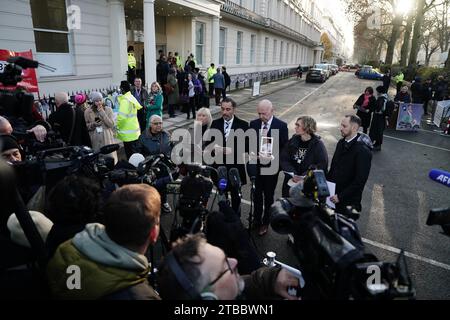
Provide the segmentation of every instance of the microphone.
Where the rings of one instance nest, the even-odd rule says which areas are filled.
[[[238,169],[233,167],[233,168],[230,169],[229,174],[229,178],[231,186],[239,192],[239,196],[241,193],[241,182],[240,175]]]
[[[429,173],[429,177],[434,181],[442,184],[448,187],[450,187],[450,172],[449,172],[442,170],[436,169],[432,169]]]
[[[218,184],[217,186],[220,194],[223,194],[225,191],[228,185],[228,179],[227,181],[228,172],[226,167],[224,166],[219,166],[217,170],[218,174]]]
[[[100,153],[103,154],[109,154],[116,151],[120,148],[119,144],[109,144],[111,145],[106,145],[100,148]]]
[[[250,179],[252,183],[252,188],[255,188],[255,184],[257,173],[257,165],[249,162],[247,162],[246,167],[247,173],[250,178]]]

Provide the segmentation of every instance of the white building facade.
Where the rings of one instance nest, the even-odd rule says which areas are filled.
[[[345,53],[345,40],[344,35],[342,31],[339,27],[334,20],[332,15],[329,11],[325,9],[324,12],[322,21],[323,23],[323,32],[327,34],[332,44],[332,51],[333,55],[331,59],[327,62],[335,64],[338,59],[346,60]]]
[[[126,78],[127,62],[127,47],[133,44],[139,68],[148,83],[156,79],[156,67],[157,51],[178,52],[183,60],[192,52],[201,69],[206,69],[212,62],[219,66],[225,65],[230,75],[296,68],[300,64],[308,66],[321,61],[323,52],[320,42],[322,12],[313,0],[0,0],[0,48],[15,51],[26,51],[31,49],[35,59],[57,69],[53,72],[37,68],[40,94],[52,94],[58,91],[79,91],[116,86]]]

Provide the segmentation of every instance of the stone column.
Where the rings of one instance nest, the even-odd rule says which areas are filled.
[[[154,0],[144,0],[144,7],[143,11],[144,21],[144,48],[145,70],[145,76],[146,82],[149,87],[152,82],[156,81],[156,48],[155,25]]]
[[[128,66],[127,57],[127,40],[125,19],[124,4],[124,0],[108,0],[109,6],[110,44],[110,50],[112,58],[112,85],[119,86],[121,81],[126,79],[126,74]]]
[[[219,63],[219,50],[220,32],[220,28],[219,17],[217,16],[213,16],[212,18],[211,39],[211,61],[204,61],[204,65],[209,67],[210,63],[214,63],[217,67]]]

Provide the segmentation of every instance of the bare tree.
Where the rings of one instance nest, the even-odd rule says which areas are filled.
[[[415,17],[415,13],[414,10],[411,10],[408,15],[406,26],[405,28],[403,42],[401,50],[401,57],[400,64],[402,67],[406,66],[407,60],[408,60],[409,46],[411,38],[412,28]]]
[[[395,13],[395,7],[398,0],[374,0],[370,1],[366,0],[345,0],[347,5],[346,10],[347,14],[351,16],[357,23],[369,18],[372,17],[374,12],[379,11],[384,22],[379,26],[379,32],[374,33],[379,37],[381,33],[383,38],[387,38],[387,51],[385,61],[388,64],[392,64],[395,47],[400,36],[403,20],[403,15],[399,13]],[[357,45],[355,41],[355,50]]]
[[[422,34],[422,29],[425,13],[429,10],[434,7],[435,0],[417,0],[416,13],[416,17],[415,21],[410,54],[409,61],[408,65],[410,70],[417,65],[417,60],[418,52],[420,47]]]

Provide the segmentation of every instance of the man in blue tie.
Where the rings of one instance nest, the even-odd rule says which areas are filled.
[[[223,136],[222,146],[226,146],[231,132],[240,129],[247,131],[249,127],[247,122],[238,118],[235,114],[237,105],[235,101],[230,98],[224,98],[221,103],[221,111],[222,117],[213,121],[211,125],[211,129],[216,129],[222,132]],[[238,169],[240,179],[243,186],[247,183],[245,165],[242,161],[238,161],[238,157],[242,157],[242,154],[238,155],[237,149],[238,138],[233,135],[234,140],[231,148],[227,147],[219,147],[215,148],[215,152],[223,153],[223,165],[225,165],[228,170],[234,167]],[[228,187],[228,191],[230,191],[233,210],[240,216],[240,205],[241,201],[238,190]],[[226,154],[233,154],[232,161],[231,163],[227,162]],[[218,144],[213,139],[211,143]],[[215,164],[215,166],[219,166],[222,164]]]
[[[270,166],[270,162],[264,161],[273,157],[279,157],[279,152],[275,153],[271,152],[273,145],[277,145],[280,152],[289,139],[287,123],[279,119],[274,116],[274,109],[270,100],[263,100],[258,103],[257,109],[258,117],[259,118],[250,122],[250,129],[255,130],[258,138],[258,158],[257,171],[255,186],[254,202],[255,206],[254,217],[254,226],[258,231],[259,235],[262,236],[267,233],[270,220],[270,208],[274,201],[274,195],[278,179],[278,170],[275,174],[269,175],[262,175],[261,168]],[[269,143],[265,144],[264,141],[270,141],[275,130],[278,130],[278,141],[272,141],[271,147]]]

